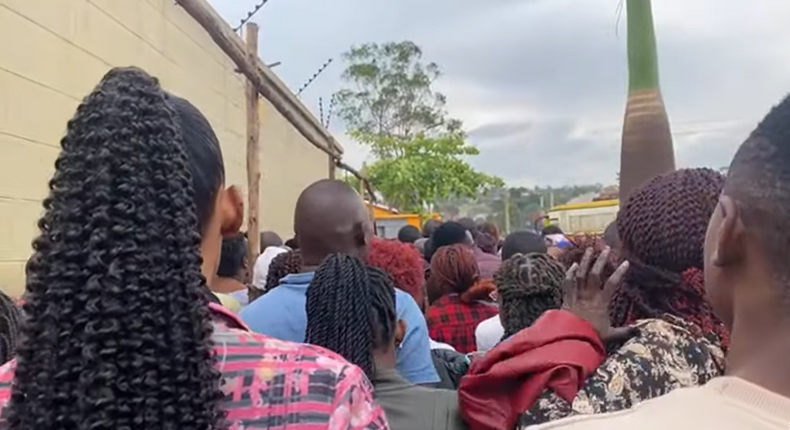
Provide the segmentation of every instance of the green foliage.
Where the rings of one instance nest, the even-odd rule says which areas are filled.
[[[501,179],[475,171],[462,157],[479,154],[475,147],[466,144],[462,133],[456,132],[434,137],[419,134],[409,140],[392,137],[385,137],[381,145],[397,147],[398,157],[383,158],[368,166],[367,174],[387,202],[405,211],[421,213],[432,203],[455,196],[474,199],[480,192],[492,187],[500,187],[504,185]]]
[[[474,170],[467,162],[467,157],[478,155],[478,149],[466,143],[461,122],[446,116],[444,95],[433,90],[432,85],[441,73],[437,64],[423,62],[421,49],[411,41],[380,44],[373,43],[352,47],[343,57],[347,64],[343,77],[348,86],[336,94],[338,114],[346,124],[350,136],[369,148],[376,159],[366,170],[366,174],[387,203],[405,211],[421,213],[437,201],[455,196],[472,198],[488,188],[504,185],[500,179]]]

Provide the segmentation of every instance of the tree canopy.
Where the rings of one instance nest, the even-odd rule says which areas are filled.
[[[380,44],[373,43],[353,47],[342,56],[347,64],[342,76],[347,85],[336,96],[339,115],[347,126],[349,135],[368,148],[376,159],[367,169],[368,177],[387,203],[406,211],[422,212],[432,203],[455,196],[472,197],[492,186],[502,186],[501,179],[476,171],[466,160],[478,154],[477,148],[468,144],[460,121],[448,117],[445,109],[446,97],[433,89],[434,82],[442,74],[437,64],[423,62],[421,48],[411,41]]]

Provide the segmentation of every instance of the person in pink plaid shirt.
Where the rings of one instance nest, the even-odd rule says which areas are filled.
[[[361,370],[336,354],[319,347],[285,342],[253,333],[212,299],[206,283],[216,272],[222,237],[237,233],[244,217],[240,192],[224,186],[224,169],[219,143],[206,118],[187,101],[165,93],[156,79],[136,68],[112,69],[78,108],[67,129],[55,167],[29,269],[17,358],[0,368],[0,427],[11,430],[102,429],[285,430],[389,430],[383,411],[373,400],[371,384]]]

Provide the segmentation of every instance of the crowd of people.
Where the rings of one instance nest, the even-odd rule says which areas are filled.
[[[339,430],[682,429],[783,430],[790,422],[790,272],[784,260],[790,242],[790,97],[774,107],[736,152],[727,176],[706,168],[682,169],[651,179],[622,201],[617,218],[600,236],[567,239],[556,225],[540,232],[516,231],[502,236],[493,225],[464,219],[403,227],[395,241],[375,237],[373,221],[359,195],[343,181],[319,180],[303,190],[294,207],[294,237],[286,241],[273,232],[262,233],[260,256],[247,262],[247,235],[242,233],[243,207],[240,191],[226,183],[221,147],[208,121],[190,102],[164,91],[156,79],[136,67],[112,69],[83,101],[67,126],[27,270],[26,293],[19,303],[0,293],[0,428],[12,430],[51,429]]]

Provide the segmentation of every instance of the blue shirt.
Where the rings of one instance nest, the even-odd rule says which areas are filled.
[[[309,272],[289,275],[282,279],[278,286],[243,308],[240,313],[241,318],[253,331],[282,340],[304,343],[307,320],[306,311],[306,293],[315,272]],[[396,298],[397,318],[406,322],[407,332],[397,354],[397,369],[401,376],[413,384],[430,384],[439,382],[439,378],[432,361],[428,331],[424,316],[413,298],[403,291],[396,289]]]

